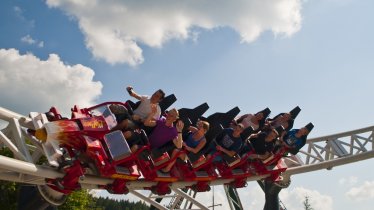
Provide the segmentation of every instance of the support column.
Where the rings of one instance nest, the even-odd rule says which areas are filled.
[[[264,210],[280,210],[279,192],[283,189],[277,185],[275,185],[273,181],[265,179],[264,184],[265,200]]]
[[[224,189],[226,193],[226,194],[230,207],[231,210],[243,210],[243,207],[241,202],[240,199],[239,195],[236,189],[228,185],[224,185]]]

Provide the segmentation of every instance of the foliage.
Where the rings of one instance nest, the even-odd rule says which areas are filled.
[[[96,208],[98,208],[104,210],[147,210],[149,209],[149,205],[148,207],[144,202],[137,201],[139,202],[131,202],[126,200],[122,200],[118,201],[107,198],[98,197],[100,198],[94,198],[95,200]]]
[[[98,198],[94,197],[85,190],[81,190],[73,193],[70,195],[66,203],[57,208],[60,210],[68,210],[72,209],[77,210],[83,209],[102,210],[147,210],[150,208],[143,202],[132,202],[125,200],[120,200],[120,201],[107,198],[98,197]]]
[[[13,153],[12,152],[9,148],[5,147],[4,147],[0,149],[0,155],[1,155],[8,157],[13,157]]]
[[[90,209],[89,207],[92,202],[92,196],[86,191],[88,190],[81,190],[73,192],[69,195],[66,202],[62,205],[57,208],[60,210],[68,210],[72,209],[77,210],[83,210]]]
[[[10,209],[8,210],[16,209],[17,205],[17,195],[18,191],[17,190],[18,186],[16,183],[12,182],[0,181],[0,200],[1,208],[4,209]]]
[[[314,210],[309,202],[309,196],[305,196],[305,199],[303,203],[304,205],[305,210]]]
[[[14,183],[15,182],[0,181],[0,204],[2,205],[1,208],[8,209],[16,209],[17,193],[18,184]],[[13,153],[9,149],[5,147],[0,149],[0,155],[6,156],[9,157],[13,157]]]

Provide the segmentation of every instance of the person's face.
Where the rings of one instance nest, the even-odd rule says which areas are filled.
[[[174,121],[173,122],[177,120],[178,118],[176,113],[172,111],[169,111],[166,116],[166,119],[170,121]]]
[[[283,116],[283,120],[285,121],[289,121],[287,120],[291,119],[291,115],[289,113],[285,113]]]
[[[196,124],[197,128],[199,129],[203,128],[203,123],[200,121],[199,120]]]
[[[151,99],[150,99],[152,103],[159,103],[161,101],[162,97],[162,93],[161,93],[158,91],[156,91],[151,97]]]
[[[236,125],[234,129],[234,132],[240,133],[245,129],[240,125]]]
[[[299,131],[301,135],[307,135],[309,132],[307,128],[304,127],[299,130]]]
[[[268,135],[267,141],[271,141],[275,139],[277,136],[277,134],[273,129]]]
[[[257,113],[255,116],[257,120],[262,120],[264,116],[263,113]]]
[[[210,127],[206,125],[205,121],[198,120],[196,124],[197,129],[205,134],[208,130],[209,128]]]
[[[198,121],[196,125],[199,131],[204,131],[205,133],[205,130],[203,126],[203,123],[200,121]]]

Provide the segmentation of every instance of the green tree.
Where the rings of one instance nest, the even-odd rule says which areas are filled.
[[[81,190],[73,192],[69,195],[66,202],[62,205],[57,208],[60,210],[73,210],[71,209],[78,210],[82,210],[91,209],[88,207],[92,207],[93,205],[93,201],[92,197],[88,192],[87,190]]]
[[[16,206],[17,197],[18,189],[17,191],[18,186],[16,183],[12,182],[0,181],[0,198],[1,208],[4,209],[10,209],[8,210],[16,209],[17,205]]]
[[[15,182],[0,181],[0,203],[2,206],[2,208],[12,210],[12,209],[16,209],[17,205],[16,205],[18,189],[18,184],[14,183]],[[6,147],[0,149],[0,155],[2,155],[8,157],[13,157],[13,153],[7,148]]]
[[[303,203],[304,205],[305,210],[314,210],[309,202],[309,196],[305,196],[305,199]]]

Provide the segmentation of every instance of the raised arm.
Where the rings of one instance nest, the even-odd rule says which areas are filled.
[[[179,149],[182,148],[183,139],[182,136],[182,132],[184,125],[184,123],[180,120],[179,120],[176,125],[177,131],[178,133],[177,137],[173,139],[173,142],[175,146]]]
[[[229,150],[226,149],[221,146],[218,145],[216,148],[217,148],[217,150],[221,151],[231,157],[235,155],[237,153],[235,151]]]
[[[199,131],[197,130],[199,129],[194,126],[189,126],[188,130],[192,132],[193,133]]]
[[[268,158],[273,154],[267,151],[263,154],[252,154],[248,157],[251,159],[255,159],[264,160]]]
[[[128,91],[129,95],[139,100],[141,100],[141,96],[134,91],[132,86],[129,86],[125,89]]]
[[[155,127],[157,123],[157,122],[153,117],[154,115],[157,111],[157,105],[155,104],[151,104],[151,112],[147,117],[144,122],[144,125],[150,127]]]

